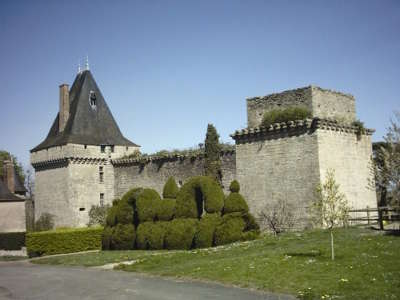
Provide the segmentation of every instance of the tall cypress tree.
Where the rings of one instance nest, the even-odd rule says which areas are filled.
[[[219,136],[215,128],[212,124],[208,124],[205,142],[205,162],[204,166],[205,170],[205,175],[211,177],[217,181],[217,182],[221,183],[221,162],[220,158],[221,146],[219,143]]]

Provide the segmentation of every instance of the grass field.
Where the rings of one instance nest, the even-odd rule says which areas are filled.
[[[303,299],[400,299],[400,237],[385,235],[366,229],[349,228],[337,230],[335,234],[336,249],[336,258],[333,262],[330,257],[330,244],[329,233],[325,231],[312,231],[283,234],[278,237],[267,236],[256,241],[239,243],[216,248],[198,250],[169,252],[165,251],[152,252],[148,251],[113,251],[39,259],[35,263],[91,266],[130,260],[135,260],[135,264],[118,266],[120,270],[170,276],[210,280],[275,292],[294,294]]]

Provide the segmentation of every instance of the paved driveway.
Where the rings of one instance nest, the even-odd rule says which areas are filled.
[[[90,268],[83,268],[35,265],[25,262],[7,262],[0,264],[0,299],[35,299],[46,300],[81,299],[141,299],[145,300],[152,299],[156,300],[169,299],[173,300],[208,299],[250,300],[257,299],[295,299],[287,296],[272,294],[263,294],[243,289],[221,286],[223,285],[195,282],[186,282],[156,277],[149,277],[121,271],[109,271]]]

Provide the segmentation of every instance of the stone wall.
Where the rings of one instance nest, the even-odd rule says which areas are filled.
[[[192,157],[177,157],[165,158],[144,162],[133,160],[121,160],[113,161],[114,166],[115,186],[115,197],[120,197],[131,188],[136,187],[141,187],[152,188],[158,191],[161,195],[164,184],[170,176],[173,176],[178,184],[184,184],[187,179],[194,176],[203,175],[204,165],[204,160],[202,156]],[[222,175],[223,185],[226,191],[231,181],[235,178],[235,155],[233,151],[225,154],[221,157],[222,165]]]
[[[355,98],[351,95],[342,93],[313,86],[302,88],[276,93],[261,97],[247,98],[247,105],[248,127],[256,127],[260,126],[264,113],[268,111],[296,106],[300,106],[308,108],[312,113],[312,117],[316,117],[324,119],[337,119],[348,124],[356,120],[355,104]]]
[[[236,149],[236,175],[241,187],[241,192],[248,202],[250,210],[255,216],[268,205],[272,205],[276,202],[285,200],[293,206],[293,210],[295,214],[299,219],[299,226],[308,221],[303,219],[306,215],[306,209],[310,204],[313,199],[313,193],[320,179],[319,171],[318,150],[318,141],[316,133],[312,131],[307,130],[291,134],[284,132],[275,134],[264,138],[251,138],[243,140],[237,142]]]
[[[25,201],[24,200],[20,201],[0,201],[0,232],[26,232],[25,213]]]

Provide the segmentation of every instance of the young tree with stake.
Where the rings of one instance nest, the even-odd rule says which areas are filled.
[[[349,207],[348,202],[344,194],[339,191],[339,184],[336,183],[334,170],[328,169],[326,173],[326,177],[324,182],[318,186],[316,192],[317,196],[314,204],[314,208],[317,218],[322,226],[327,228],[330,232],[331,240],[331,256],[333,261],[335,257],[334,250],[334,244],[333,227],[342,226],[347,223],[349,212]]]

